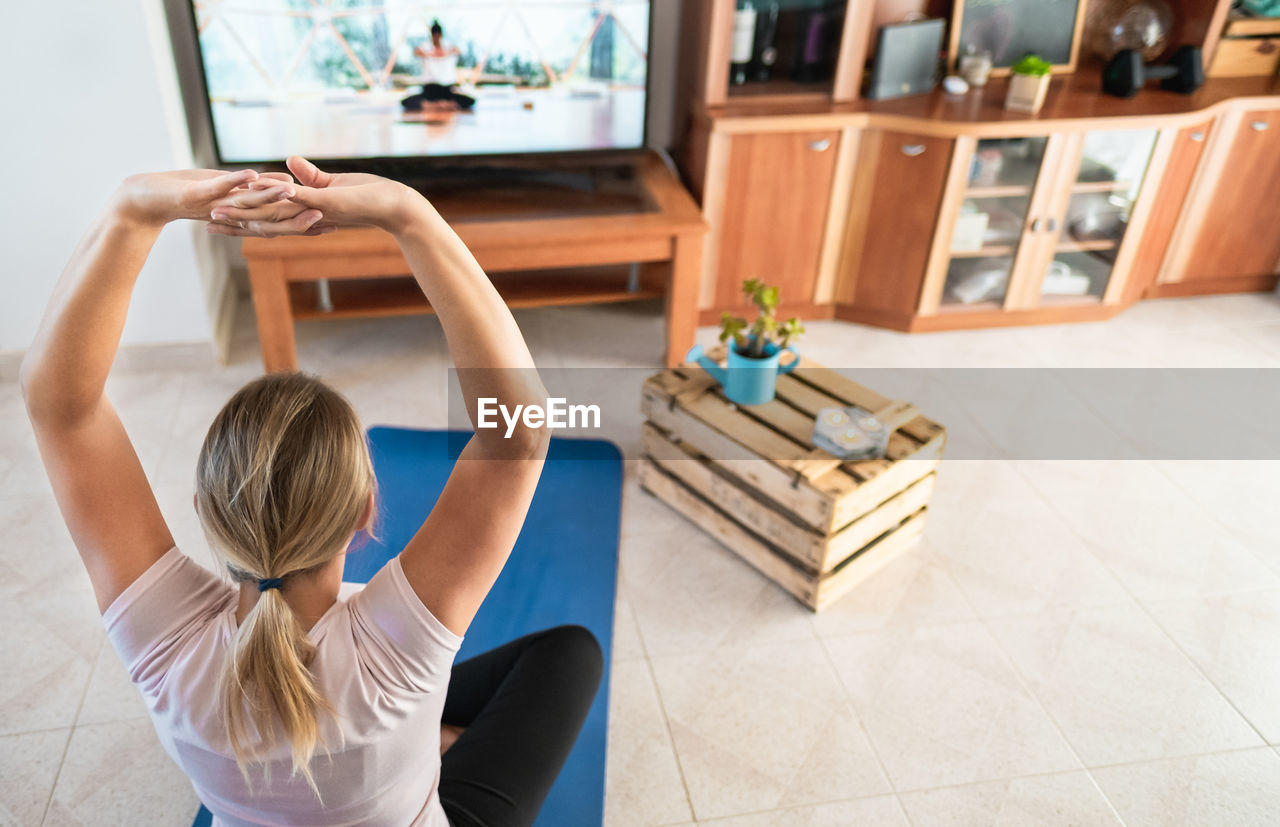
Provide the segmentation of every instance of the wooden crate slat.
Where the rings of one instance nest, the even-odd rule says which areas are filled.
[[[771,550],[766,545],[736,523],[722,514],[648,459],[641,462],[639,480],[642,487],[674,508],[738,554],[741,558],[785,589],[811,608],[817,607],[817,582],[815,578]]]
[[[834,498],[801,479],[797,485],[797,473],[769,459],[763,458],[749,447],[733,439],[691,413],[687,408],[669,405],[669,399],[657,386],[646,383],[642,393],[641,411],[647,419],[669,433],[674,433],[705,456],[714,457],[717,464],[739,478],[758,488],[761,492],[811,525],[820,529],[830,525]]]
[[[730,409],[750,419],[764,424],[792,441],[807,452],[805,459],[788,460],[788,467],[809,479],[814,479],[839,467],[841,461],[827,452],[813,446],[811,442],[813,423],[811,418],[776,399],[761,405],[739,406],[724,395],[723,388],[698,365],[685,368],[676,368],[673,372],[686,376],[689,383],[693,382],[721,401]],[[677,395],[678,401],[688,407],[696,394],[686,390]],[[723,348],[717,348],[716,352],[723,354]]]
[[[912,484],[903,491],[885,501],[872,510],[840,529],[828,542],[826,556],[822,568],[824,572],[838,567],[852,555],[905,518],[927,506],[935,487],[936,474],[931,472]]]
[[[821,407],[844,407],[852,404],[878,415],[883,411],[887,426],[901,432],[921,443],[929,441],[934,435],[934,429],[940,427],[923,417],[912,403],[892,400],[865,388],[831,369],[803,361],[801,367],[791,374],[779,378],[779,394],[784,393],[797,406],[814,416]],[[845,393],[839,391],[853,387],[856,391]],[[869,404],[882,403],[879,407],[868,408]]]
[[[652,459],[643,459],[640,468],[640,482],[642,487],[674,508],[716,538],[745,561],[777,583],[811,609],[819,610],[872,575],[913,543],[923,530],[925,508],[916,512],[825,576],[817,576],[799,566],[662,469]]]
[[[797,469],[792,463],[808,459],[809,449],[753,420],[710,392],[682,396],[677,399],[678,405],[721,431],[743,445],[749,446],[758,454],[793,471]],[[670,397],[663,390],[662,395],[668,397],[661,402],[670,403]]]
[[[874,509],[880,503],[934,471],[940,462],[938,453],[941,449],[940,443],[931,457],[905,460],[894,464],[891,468],[865,483],[855,492],[836,503],[833,508],[832,522],[836,531]]]
[[[789,375],[795,378],[801,380],[839,399],[869,411],[877,411],[890,405],[894,400],[865,387],[831,369],[803,359],[800,366]]]
[[[671,475],[736,517],[742,522],[801,562],[817,571],[824,563],[826,536],[797,520],[787,519],[786,514],[746,484],[739,482],[684,444],[677,444],[650,422],[643,425],[642,440],[644,454]]]
[[[643,425],[643,446],[645,454],[662,468],[699,494],[804,566],[823,572],[832,570],[851,555],[928,503],[934,487],[935,474],[928,474],[831,536],[821,534],[778,507],[750,486],[721,471],[712,463],[685,444],[678,444],[652,423]]]
[[[900,554],[910,548],[923,533],[927,509],[922,509],[910,517],[895,530],[883,536],[872,545],[845,563],[844,567],[832,572],[819,584],[816,605],[812,606],[815,611],[819,611],[846,594],[858,585],[872,577]]]

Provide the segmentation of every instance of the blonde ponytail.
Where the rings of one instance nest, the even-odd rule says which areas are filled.
[[[319,714],[332,713],[309,668],[316,649],[283,596],[294,576],[315,570],[342,553],[363,519],[375,482],[367,445],[359,420],[345,399],[315,378],[296,373],[268,375],[247,385],[232,398],[215,419],[203,444],[197,468],[197,510],[211,545],[239,581],[271,580],[274,588],[265,588],[234,636],[221,687],[221,705],[231,748],[247,783],[251,764],[261,764],[269,782],[269,759],[281,731],[291,748],[293,775],[301,775],[319,796],[309,764],[321,742]]]

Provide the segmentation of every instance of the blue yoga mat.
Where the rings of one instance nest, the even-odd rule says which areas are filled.
[[[598,440],[553,438],[547,463],[523,529],[509,561],[469,629],[457,659],[461,661],[527,633],[560,624],[577,623],[593,631],[604,651],[605,672],[597,696],[576,742],[535,823],[543,827],[597,827],[603,819],[607,718],[622,483],[622,456],[614,444]],[[348,555],[344,572],[346,582],[366,582],[406,544],[420,526],[442,490],[455,458],[469,437],[469,433],[373,427],[369,435],[381,503],[380,539]],[[192,827],[208,827],[212,818],[203,806]]]

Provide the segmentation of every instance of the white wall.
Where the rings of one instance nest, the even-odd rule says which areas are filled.
[[[5,4],[6,45],[0,52],[0,76],[5,77],[5,126],[0,131],[0,157],[4,165],[0,222],[0,351],[25,349],[32,339],[49,294],[78,239],[121,179],[132,172],[191,167],[190,150],[160,0],[98,0],[77,3],[31,2]],[[123,340],[131,344],[211,341],[212,335],[197,258],[196,226],[185,222],[169,226],[161,236],[138,283]]]

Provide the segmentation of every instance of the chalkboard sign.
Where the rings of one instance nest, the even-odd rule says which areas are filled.
[[[950,63],[953,67],[971,46],[979,52],[986,51],[992,55],[993,74],[1007,74],[1010,66],[1026,54],[1034,53],[1051,63],[1057,73],[1074,71],[1084,21],[1086,0],[955,0],[951,30]]]

